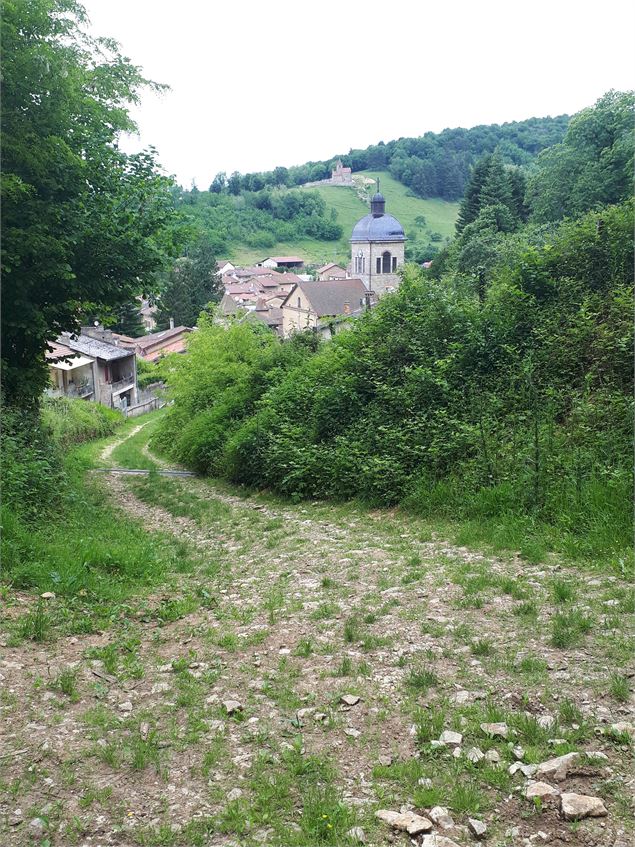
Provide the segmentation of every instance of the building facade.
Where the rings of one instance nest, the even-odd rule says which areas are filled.
[[[370,213],[358,221],[353,229],[351,240],[351,271],[353,276],[362,279],[366,287],[380,297],[398,288],[400,281],[399,270],[404,263],[405,242],[406,238],[403,228],[398,220],[385,212],[385,198],[378,192],[372,197]]]

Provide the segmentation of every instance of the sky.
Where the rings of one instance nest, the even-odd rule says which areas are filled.
[[[317,0],[225,0],[84,0],[92,34],[116,38],[124,54],[152,80],[171,86],[165,94],[146,93],[132,111],[140,134],[123,142],[128,153],[149,145],[156,147],[162,167],[186,188],[194,182],[205,190],[218,171],[246,173],[324,159],[375,143],[460,126],[464,127],[574,112],[592,104],[609,89],[634,89],[633,34],[635,30],[635,5],[629,0],[515,0]]]

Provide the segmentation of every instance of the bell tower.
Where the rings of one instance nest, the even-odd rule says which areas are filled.
[[[370,213],[356,223],[351,236],[351,267],[353,276],[361,278],[367,288],[378,296],[397,290],[400,282],[399,270],[404,263],[405,235],[403,228],[398,220],[386,212],[386,200],[379,190],[379,179],[377,189],[370,202]]]

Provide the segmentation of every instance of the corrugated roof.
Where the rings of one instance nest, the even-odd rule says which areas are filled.
[[[367,290],[361,279],[349,279],[322,281],[299,282],[293,292],[289,294],[283,306],[291,303],[296,291],[300,289],[309,302],[318,317],[341,315],[345,313],[346,303],[352,312],[364,305],[365,294]]]

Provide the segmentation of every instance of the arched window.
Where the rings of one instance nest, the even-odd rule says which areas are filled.
[[[297,300],[297,308],[300,309],[301,307],[301,297],[298,297]]]
[[[391,273],[391,255],[389,251],[385,251],[382,255],[382,273]]]

